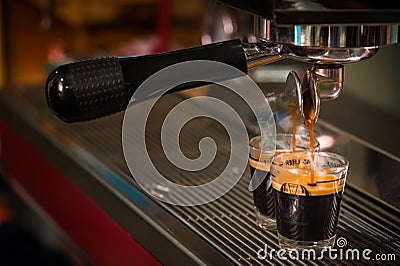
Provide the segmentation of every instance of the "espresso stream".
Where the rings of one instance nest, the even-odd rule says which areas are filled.
[[[309,86],[302,94],[304,122],[308,126],[309,130],[311,157],[309,161],[309,175],[297,176],[288,175],[279,177],[279,183],[272,183],[275,191],[273,194],[276,204],[275,208],[277,220],[278,232],[285,237],[292,240],[301,241],[315,241],[332,238],[335,234],[339,216],[339,211],[343,188],[335,181],[336,177],[327,175],[322,177],[318,181],[323,183],[317,184],[315,176],[315,139],[314,128],[317,118],[315,109],[320,107],[314,105],[320,101],[313,100]],[[293,104],[289,104],[289,107],[292,111],[292,152],[296,150],[296,126],[297,111]],[[289,162],[292,163],[301,163],[299,162]]]
[[[313,84],[311,76],[312,76],[311,71],[307,70],[304,76],[302,84],[302,95],[301,93],[302,100],[302,104],[303,116],[305,124],[309,127],[310,137],[311,161],[311,172],[309,184],[310,186],[316,185],[315,177],[314,172],[314,159],[315,155],[314,154],[315,150],[314,144],[315,138],[314,131],[314,127],[317,120],[317,116],[320,107],[319,104],[319,96]]]

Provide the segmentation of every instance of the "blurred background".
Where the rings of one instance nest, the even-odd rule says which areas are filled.
[[[211,0],[1,0],[0,7],[0,88],[15,94],[22,94],[28,87],[42,90],[47,76],[57,65],[87,58],[108,56],[141,55],[171,51],[234,38],[252,41],[252,16],[217,5]],[[371,59],[345,67],[345,90],[340,100],[322,105],[321,117],[381,148],[399,156],[400,152],[399,128],[400,106],[400,73],[399,69],[400,47],[384,47]],[[19,217],[16,221],[21,222],[24,235],[31,235],[44,245],[43,250],[47,246],[56,247],[56,252],[61,251],[73,264],[80,265],[87,263],[73,244],[69,243],[59,231],[30,205],[25,204],[15,192],[9,189],[7,182],[1,182],[0,201],[0,215],[0,226],[3,222]],[[258,75],[253,76],[261,82],[270,79],[269,69],[289,70],[290,66],[285,61],[266,68]],[[2,265],[2,257],[5,253],[0,250],[0,265]],[[18,204],[9,204],[4,202],[18,202]],[[0,249],[5,247],[0,242]]]
[[[14,87],[22,87],[34,84],[42,84],[48,71],[55,64],[67,61],[95,57],[117,55],[141,55],[175,50],[207,43],[229,39],[239,34],[236,19],[247,20],[251,18],[245,14],[238,15],[234,10],[227,10],[217,5],[211,0],[85,0],[18,0],[16,1],[2,1],[1,66],[1,84]],[[251,25],[242,20],[242,30],[250,26],[246,31],[251,33]]]

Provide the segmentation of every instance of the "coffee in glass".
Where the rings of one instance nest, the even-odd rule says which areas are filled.
[[[264,146],[260,136],[253,137],[250,141],[250,146],[249,163],[251,175],[251,182],[249,188],[253,193],[254,206],[256,219],[256,223],[261,227],[265,229],[276,230],[275,210],[272,185],[271,186],[270,169],[272,157],[276,154],[284,153],[303,150],[304,151],[309,150],[310,144],[310,139],[306,136],[287,134],[282,133],[275,136],[270,136],[276,138],[276,149],[264,148],[268,145]],[[314,141],[314,150],[319,151],[319,145],[318,141]]]
[[[326,152],[295,152],[276,155],[273,160],[270,173],[276,211],[276,219],[279,245],[283,248],[288,249],[306,249],[308,248],[319,249],[330,247],[334,244],[339,216],[340,206],[343,194],[349,161],[342,156],[334,153]]]

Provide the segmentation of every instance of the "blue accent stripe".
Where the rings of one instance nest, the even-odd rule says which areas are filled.
[[[296,25],[295,28],[295,43],[296,45],[300,45],[301,43],[301,27],[300,25]]]
[[[150,203],[148,199],[131,184],[119,176],[113,171],[108,168],[104,164],[88,153],[86,151],[76,147],[79,156],[92,168],[100,175],[110,184],[128,198],[129,200],[138,204],[141,206],[146,206],[150,207],[149,203]]]

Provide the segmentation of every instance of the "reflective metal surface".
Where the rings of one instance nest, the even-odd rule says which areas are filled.
[[[268,20],[260,17],[255,17],[254,24],[254,31],[255,35],[264,40],[287,45],[312,47],[319,48],[359,48],[366,47],[372,48],[378,46],[392,45],[398,43],[399,29],[399,24],[377,25],[329,25],[325,24],[319,25],[311,25],[304,24],[284,26],[278,27]]]
[[[355,25],[372,24],[378,25],[390,24],[394,22],[400,23],[400,5],[398,1],[383,0],[379,1],[359,0],[338,0],[334,1],[322,0],[255,0],[251,1],[243,0],[215,0],[219,3],[223,3],[261,17],[275,20],[277,25],[318,24],[332,25],[339,24]]]
[[[221,0],[219,1],[248,12],[254,15],[254,33],[256,37],[265,42],[282,45],[282,54],[290,55],[303,61],[323,63],[351,63],[372,57],[377,51],[378,47],[399,44],[400,7],[399,3],[392,3],[388,1],[334,1],[279,1],[269,0],[263,1]]]
[[[272,63],[289,57],[302,62],[325,64],[341,64],[352,63],[367,59],[375,55],[378,51],[378,47],[366,48],[365,47],[359,48],[339,48],[335,49],[316,47],[309,47],[289,45],[280,44],[262,41],[259,43],[244,44],[244,51],[246,55],[247,63],[249,69],[260,66]]]

